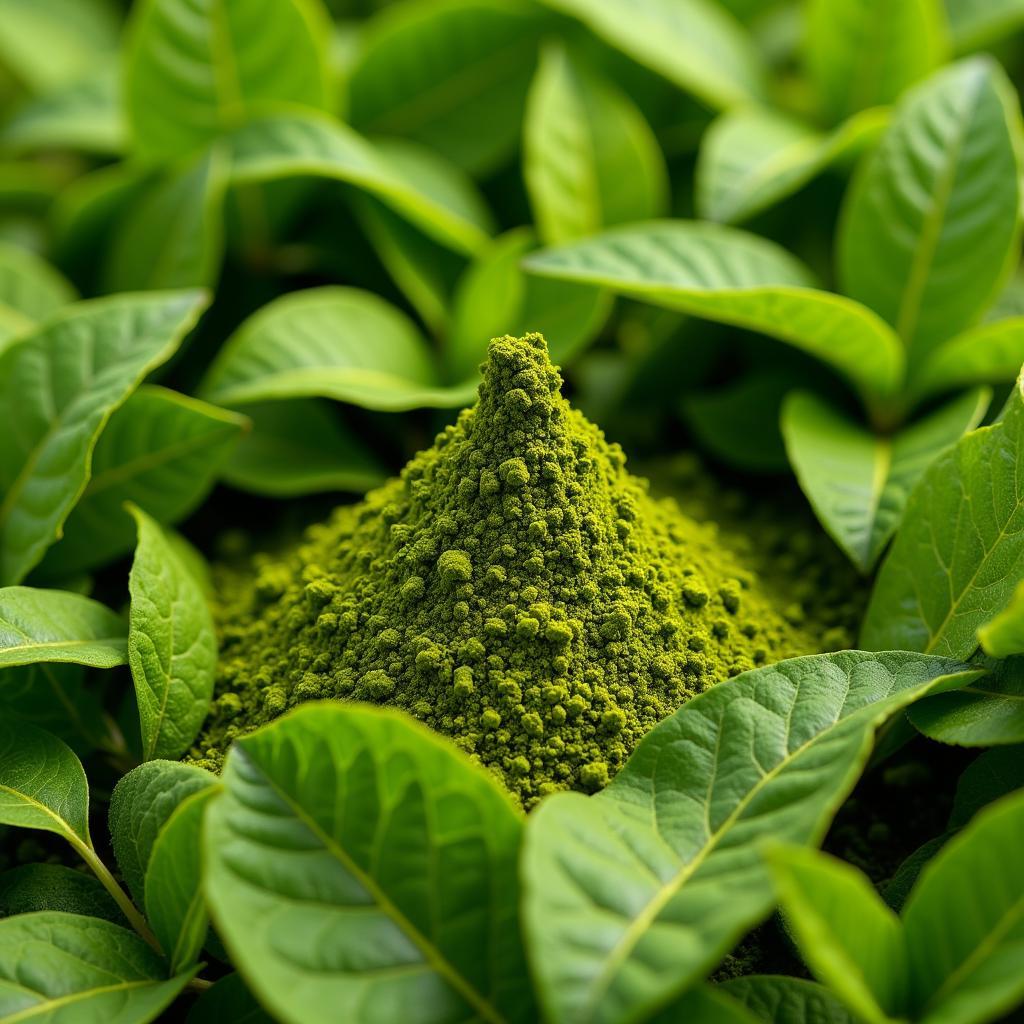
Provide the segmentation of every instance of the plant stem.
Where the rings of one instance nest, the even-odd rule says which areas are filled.
[[[200,977],[196,977],[187,982],[186,989],[202,993],[212,987],[214,983],[206,979]]]

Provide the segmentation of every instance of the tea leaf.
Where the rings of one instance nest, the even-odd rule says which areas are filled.
[[[745,673],[696,697],[646,735],[612,784],[592,798],[569,792],[549,797],[529,816],[523,857],[524,921],[531,964],[542,1004],[549,1017],[570,1024],[612,1022],[653,1009],[704,976],[738,937],[770,912],[773,885],[757,853],[764,839],[817,843],[866,762],[875,729],[891,715],[932,690],[965,684],[974,677],[957,663],[912,654],[847,652],[800,658]]]
[[[0,241],[0,352],[10,339],[31,330],[36,323],[76,298],[73,287],[58,272],[33,252],[13,244]]]
[[[165,964],[139,937],[118,925],[92,917],[46,910],[0,920],[0,1017],[9,1022],[28,1020],[51,1021],[72,1020],[77,1024],[145,1024],[156,1019],[188,983],[194,971],[166,980]]]
[[[721,990],[746,1007],[760,1024],[857,1024],[855,1019],[827,988],[801,978],[769,975],[747,975],[720,984]]]
[[[134,147],[144,157],[177,158],[236,128],[269,103],[293,103],[323,110],[330,104],[325,42],[327,35],[326,15],[316,0],[224,0],[216,5],[195,8],[185,0],[143,0],[134,11],[125,57],[125,104]]]
[[[524,127],[524,176],[540,237],[545,243],[555,244],[594,234],[603,227],[662,215],[667,205],[667,171],[658,143],[639,109],[609,80],[603,79],[569,56],[560,45],[545,46],[529,96]]]
[[[850,420],[830,403],[807,391],[790,394],[783,405],[782,426],[789,457],[802,487],[824,528],[863,573],[869,572],[899,526],[909,496],[915,484],[935,458],[981,421],[992,397],[987,388],[965,394],[891,436],[881,436]]]
[[[1024,653],[1024,582],[1020,582],[1007,604],[1000,613],[979,629],[978,638],[985,653],[992,657],[1001,658]]]
[[[207,714],[213,691],[217,650],[212,617],[200,585],[169,544],[158,523],[135,505],[127,506],[137,524],[138,541],[129,581],[131,601],[129,624],[128,655],[135,686],[145,759],[179,757],[189,748]]]
[[[125,664],[127,659],[127,636],[124,620],[105,606],[87,597],[63,591],[16,586],[0,588],[0,668],[38,663],[71,663],[101,668],[110,668]],[[0,686],[6,677],[0,674]]]
[[[91,456],[97,439],[113,411],[122,404],[149,371],[167,359],[196,320],[206,300],[198,291],[109,297],[73,305],[0,353],[0,402],[17,430],[9,432],[0,454],[0,583],[18,583],[40,560],[45,551],[59,536],[62,526],[88,482]]]
[[[121,911],[101,883],[93,876],[62,864],[46,863],[27,863],[0,873],[0,919],[20,914],[42,911],[59,911],[94,917],[120,924],[126,923]]]
[[[983,808],[997,799],[1019,789],[1024,789],[1024,748],[1013,746],[1003,746],[988,750],[978,756],[961,775],[957,784],[953,807],[949,821],[949,828],[962,828]]]
[[[846,198],[837,243],[839,277],[845,293],[883,315],[909,347],[912,368],[941,343],[970,324],[997,293],[1018,247],[1019,172],[1015,151],[1022,147],[1019,104],[1004,73],[989,59],[977,58],[954,64],[914,88],[899,105],[884,138],[859,172]]]
[[[310,1024],[321,1022],[424,1021],[478,1019],[493,1022],[536,1021],[518,937],[516,862],[522,821],[503,789],[444,740],[395,712],[327,702],[302,706],[267,727],[235,741],[222,774],[224,789],[208,810],[204,841],[208,900],[216,925],[233,959],[260,1000],[282,1021]],[[288,943],[288,958],[278,953],[282,940]]]

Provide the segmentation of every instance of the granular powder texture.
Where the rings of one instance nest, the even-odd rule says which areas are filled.
[[[623,452],[561,397],[561,380],[539,335],[491,342],[477,403],[408,464],[400,476],[308,531],[298,547],[280,557],[258,556],[249,571],[222,573],[218,597],[222,655],[214,709],[191,759],[218,768],[232,738],[309,699],[329,697],[400,706],[445,735],[497,773],[526,806],[554,788],[598,789],[618,770],[643,734],[692,695],[745,669],[817,649],[809,634],[774,610],[754,574],[720,543],[716,528],[684,517],[674,502],[650,497],[646,482],[627,473]]]

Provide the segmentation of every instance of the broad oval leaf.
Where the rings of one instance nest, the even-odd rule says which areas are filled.
[[[37,862],[24,864],[0,873],[0,919],[20,914],[42,911],[60,911],[94,917],[120,924],[127,924],[117,905],[96,877],[62,864]]]
[[[720,989],[746,1007],[759,1024],[857,1024],[856,1020],[839,1000],[829,990],[818,984],[800,978],[778,975],[748,975],[722,983]]]
[[[757,852],[760,840],[817,843],[866,762],[875,729],[888,717],[934,688],[961,685],[976,676],[955,662],[912,654],[844,652],[795,659],[743,674],[696,697],[649,733],[607,789],[590,798],[572,792],[549,797],[529,816],[523,858],[524,918],[529,954],[541,1001],[549,1017],[565,1024],[612,1022],[653,1010],[702,977],[739,936],[768,913],[773,903],[772,884]]]
[[[811,392],[795,392],[784,401],[781,423],[788,454],[802,488],[823,526],[861,572],[869,572],[900,524],[909,495],[922,474],[937,457],[981,421],[991,399],[991,391],[983,388],[967,393],[890,436],[879,435],[855,422]]]
[[[110,803],[108,821],[114,852],[120,872],[138,906],[145,905],[145,878],[154,844],[163,826],[181,803],[189,797],[217,784],[217,777],[196,766],[173,761],[151,760],[130,771],[115,786]]]
[[[808,5],[806,33],[804,41],[806,62],[814,87],[816,97],[826,117],[837,122],[868,107],[893,103],[905,89],[943,63],[947,57],[948,41],[942,0],[904,0],[894,5],[883,0],[812,0]]]
[[[179,757],[188,749],[206,717],[212,697],[217,656],[217,646],[212,617],[199,581],[181,560],[156,521],[137,507],[128,505],[138,529],[138,541],[129,581],[130,599],[128,657],[135,686],[145,759]]]
[[[994,609],[1005,606],[1024,571],[1024,375],[1018,381],[1001,420],[971,433],[929,467],[908,501],[902,526],[876,580],[860,639],[865,648],[915,650],[967,659],[977,648],[977,630],[990,619]]]
[[[127,633],[124,620],[104,605],[87,597],[65,591],[15,586],[0,589],[0,668],[41,663],[65,662],[100,668],[112,668],[127,663]]]
[[[0,824],[42,830],[60,835],[80,851],[90,847],[88,814],[89,808],[88,784],[81,762],[66,744],[50,734],[14,716],[6,715],[0,718]]]
[[[210,401],[231,406],[271,400],[305,397],[328,397],[373,409],[394,411],[428,405],[459,406],[472,396],[472,386],[450,389],[441,384],[429,345],[412,322],[403,313],[376,295],[359,289],[330,286],[291,293],[274,300],[245,321],[220,351],[202,384],[200,393]]]
[[[35,324],[76,298],[74,289],[61,274],[35,253],[11,243],[0,242],[0,351],[9,339],[30,330]]]
[[[529,271],[546,276],[604,286],[625,295],[706,318],[759,331],[794,345],[828,363],[852,382],[866,398],[892,395],[903,378],[903,353],[898,340],[889,327],[867,308],[842,296],[815,289],[810,271],[790,254],[766,239],[727,226],[687,221],[656,221],[609,230],[588,240],[541,251],[526,258],[523,264]]]
[[[985,653],[992,657],[1001,658],[1024,653],[1024,580],[1017,586],[1006,606],[991,620],[978,630],[979,641]]]
[[[144,385],[115,411],[96,444],[89,482],[65,523],[63,538],[48,551],[37,571],[45,578],[57,578],[92,568],[132,549],[135,539],[135,527],[123,504],[130,500],[163,523],[172,524],[183,519],[196,508],[211,489],[220,470],[249,424],[247,418],[157,386]]]
[[[348,79],[349,117],[355,128],[376,135],[409,138],[424,144],[475,175],[483,175],[497,169],[514,151],[543,21],[532,5],[513,0],[429,0],[412,4],[400,4],[382,12],[367,26]]]
[[[625,93],[569,55],[562,46],[550,44],[543,50],[540,65],[531,87],[524,125],[524,177],[540,236],[545,243],[556,244],[592,234],[614,224],[649,219],[663,214],[667,205],[668,185],[664,158],[647,121]]]
[[[140,938],[125,928],[97,918],[46,910],[0,920],[0,1018],[6,1021],[73,1021],[77,1024],[146,1024],[157,1019],[190,980],[192,971],[167,980],[165,964]]]
[[[688,91],[713,108],[721,109],[757,98],[765,92],[764,69],[757,51],[740,23],[720,5],[709,0],[603,0],[599,4],[588,0],[543,0],[552,9],[575,16],[609,44]]]
[[[222,792],[208,810],[204,841],[207,897],[215,923],[234,961],[262,1002],[282,1021],[311,1024],[318,1022],[400,1020],[411,1023],[474,1020],[493,1022],[536,1021],[519,938],[516,866],[522,819],[499,784],[465,759],[453,745],[395,712],[329,702],[304,705],[271,725],[236,741],[225,763]]]
[[[1024,746],[1004,746],[985,751],[976,758],[961,775],[957,784],[953,807],[949,819],[949,828],[954,829],[962,828],[982,809],[999,798],[1024,787]]]
[[[701,217],[725,223],[736,223],[749,218],[800,189],[831,164],[847,160],[875,142],[888,121],[888,111],[881,109],[869,109],[854,115],[830,133],[822,133],[802,122],[777,111],[754,107],[726,111],[715,120],[702,137],[696,173],[696,205]]]
[[[396,162],[344,123],[306,110],[261,117],[236,131],[225,139],[231,155],[232,183],[239,184],[272,181],[290,177],[319,177],[352,184],[375,196],[438,241],[463,253],[471,253],[486,241],[488,226],[479,222],[477,209],[467,209],[463,196],[436,189],[436,178],[429,178],[423,184],[407,177]]]
[[[197,291],[113,296],[72,305],[0,353],[0,402],[17,430],[9,430],[0,457],[0,584],[17,583],[39,562],[47,548],[58,538],[63,524],[88,482],[91,456],[98,437],[113,411],[122,404],[149,371],[166,361],[195,322],[207,299]]]
[[[1018,245],[1020,190],[1016,152],[1022,147],[1018,100],[1003,72],[989,59],[976,58],[953,65],[914,88],[900,104],[884,138],[857,175],[845,199],[837,246],[839,276],[844,293],[876,310],[909,346],[912,367],[934,348],[972,322],[998,292]]]
[[[195,5],[186,0],[144,0],[135,9],[126,46],[124,87],[126,108],[134,149],[144,157],[178,158],[242,124],[268,103],[288,102],[325,110],[330,102],[326,48],[328,22],[318,0],[221,0],[216,4]]]
[[[145,878],[145,914],[171,966],[172,974],[192,966],[200,955],[208,929],[208,919],[201,885],[200,838],[204,811],[217,790],[211,787],[193,794],[182,801],[163,825],[152,847]]]

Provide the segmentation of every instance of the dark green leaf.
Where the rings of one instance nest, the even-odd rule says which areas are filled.
[[[958,782],[949,824],[951,828],[960,828],[967,824],[983,807],[1014,790],[1024,788],[1024,746],[1003,746],[986,751],[977,757],[962,774]]]
[[[246,987],[240,974],[234,973],[220,980],[210,989],[201,995],[189,1013],[186,1024],[267,1024],[273,1024],[273,1019],[261,1007]]]
[[[1024,582],[1020,582],[1006,606],[992,619],[978,630],[979,641],[985,653],[992,657],[1001,658],[1024,653]]]
[[[76,296],[73,287],[54,269],[36,254],[20,246],[0,241],[0,352],[5,348],[10,339],[31,330],[37,322],[73,300]]]
[[[836,997],[827,989],[813,982],[794,977],[765,975],[750,975],[723,983],[720,988],[747,1008],[760,1024],[857,1024],[856,1020]]]
[[[29,863],[0,873],[0,918],[41,911],[59,911],[100,918],[115,923],[126,924],[125,920],[118,907],[101,883],[93,876],[60,864],[46,863]]]

